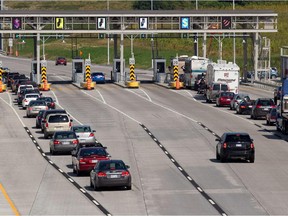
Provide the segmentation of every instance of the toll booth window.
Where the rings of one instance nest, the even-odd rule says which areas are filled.
[[[165,67],[164,63],[157,63],[157,72],[160,73],[165,73]]]
[[[120,62],[116,62],[116,72],[120,72]]]
[[[83,66],[82,62],[76,62],[75,65],[75,72],[78,73],[82,73],[83,71]]]

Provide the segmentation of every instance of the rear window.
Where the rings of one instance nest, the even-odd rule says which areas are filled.
[[[106,156],[106,151],[104,149],[100,148],[91,149],[83,148],[82,150],[81,148],[80,156],[86,156],[95,155]]]
[[[213,90],[220,90],[220,84],[214,84],[213,86]]]
[[[76,139],[76,137],[75,133],[62,133],[60,134],[55,134],[55,138],[58,139]]]
[[[228,86],[224,84],[221,84],[221,90],[224,91],[228,91]]]
[[[29,105],[32,106],[46,106],[46,105],[45,101],[41,101],[33,100],[34,101],[30,101]]]
[[[235,134],[237,135],[227,135],[226,138],[225,142],[251,142],[251,139],[249,135]]]
[[[221,96],[229,97],[233,97],[234,95],[234,93],[230,92],[223,92],[222,91]]]
[[[105,161],[105,162],[103,161],[100,165],[100,170],[109,170],[122,169],[126,169],[126,167],[124,163],[122,162],[113,162]]]
[[[271,100],[259,100],[258,104],[262,106],[270,106],[274,105],[274,102]]]
[[[91,132],[91,128],[87,126],[88,127],[84,126],[86,127],[73,127],[73,131],[77,133],[80,132]]]
[[[67,115],[53,115],[49,117],[49,121],[50,123],[63,122],[69,122],[69,119]]]
[[[38,95],[26,95],[26,98],[38,98],[40,96]]]

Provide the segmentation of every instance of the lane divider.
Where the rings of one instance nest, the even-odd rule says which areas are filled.
[[[195,180],[190,176],[173,157],[167,150],[160,142],[149,130],[144,124],[140,123],[140,125],[153,140],[162,150],[173,163],[177,168],[189,181],[211,205],[222,215],[224,216],[227,215],[223,209],[205,192]],[[220,138],[217,134],[208,128],[200,122],[196,122],[200,125],[216,137],[219,138]]]
[[[99,210],[103,212],[105,215],[109,216],[113,215],[103,206],[90,194],[82,187],[75,181],[66,173],[52,161],[51,160],[45,153],[40,146],[35,138],[32,134],[28,127],[25,126],[24,128],[27,133],[38,150],[45,160],[49,163],[58,171],[71,183],[89,200],[95,205],[97,206]],[[99,143],[98,140],[97,142]]]

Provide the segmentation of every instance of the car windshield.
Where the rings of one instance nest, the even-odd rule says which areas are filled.
[[[69,120],[67,116],[65,115],[54,115],[56,116],[52,115],[54,116],[50,116],[49,121],[50,123],[63,122],[69,122]]]
[[[53,99],[49,97],[43,97],[41,98],[41,97],[37,99],[40,100],[48,102],[53,102]]]
[[[26,95],[26,98],[38,98],[40,96],[38,95]]]
[[[109,170],[122,169],[126,169],[126,167],[124,163],[122,162],[112,162],[108,161],[109,162],[104,161],[106,162],[102,161],[105,163],[101,163],[99,168],[101,169],[99,170]]]
[[[73,127],[73,131],[77,133],[80,132],[91,132],[91,128],[89,126],[86,126],[82,127]]]
[[[235,135],[227,135],[225,142],[251,142],[250,136],[249,135],[237,134]]]
[[[91,149],[83,148],[82,150],[81,148],[80,156],[87,156],[94,155],[105,156],[107,155],[105,150],[101,148],[95,148]]]

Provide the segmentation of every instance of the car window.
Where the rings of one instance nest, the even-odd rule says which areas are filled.
[[[86,127],[73,127],[73,131],[77,133],[80,132],[91,132],[91,128],[88,126],[84,126]]]
[[[122,169],[126,169],[126,167],[124,163],[122,162],[108,162],[104,163],[101,163],[99,169],[102,170],[109,170]]]
[[[105,156],[107,155],[105,150],[101,148],[89,149],[82,148],[80,154],[80,156],[85,156],[96,155]]]
[[[228,86],[224,84],[221,84],[221,90],[223,91],[227,91],[228,90]]]
[[[227,135],[226,138],[225,142],[250,142],[251,140],[249,135],[237,134],[235,135]]]
[[[271,100],[259,100],[258,104],[262,106],[269,106],[274,105],[274,102]]]
[[[57,139],[75,139],[76,137],[77,136],[73,133],[63,133],[59,134],[56,134],[55,137]]]
[[[214,84],[213,86],[213,90],[220,90],[220,84]]]
[[[69,122],[69,120],[67,116],[65,115],[53,115],[49,117],[49,121],[50,123],[63,122]]]

